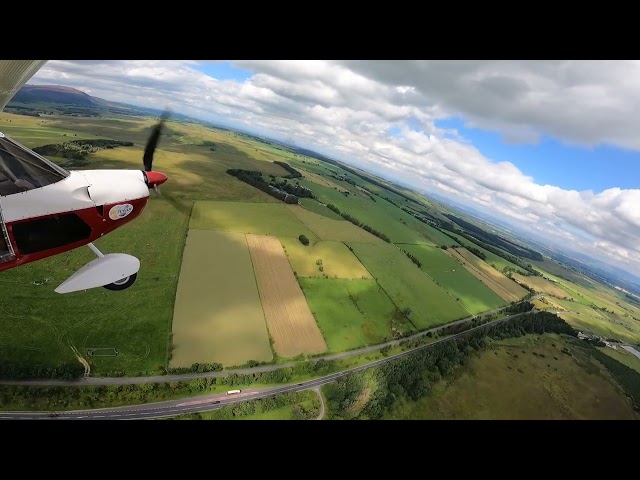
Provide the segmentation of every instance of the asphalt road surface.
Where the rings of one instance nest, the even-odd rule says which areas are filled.
[[[48,412],[0,412],[0,420],[57,420],[61,419],[70,420],[138,420],[171,417],[184,414],[215,410],[234,403],[273,396],[280,393],[300,391],[318,387],[335,381],[349,374],[375,367],[432,346],[494,323],[503,322],[530,312],[524,312],[490,322],[454,335],[367,364],[296,384],[258,389],[247,389],[235,394],[216,394],[131,406],[59,412],[55,414]]]

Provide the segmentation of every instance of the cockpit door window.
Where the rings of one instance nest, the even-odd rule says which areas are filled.
[[[57,182],[65,178],[70,174],[66,170],[1,133],[0,134],[0,196],[5,196],[38,188]]]

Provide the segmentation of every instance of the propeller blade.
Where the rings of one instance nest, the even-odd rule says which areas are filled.
[[[145,171],[152,171],[153,158],[156,147],[157,146],[162,129],[165,122],[169,116],[169,112],[165,111],[162,115],[159,122],[154,127],[146,145],[144,154],[143,158],[143,162]]]

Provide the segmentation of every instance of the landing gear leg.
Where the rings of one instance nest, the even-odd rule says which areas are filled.
[[[91,242],[86,245],[94,252],[92,253],[94,253],[100,258],[104,257],[104,254]]]

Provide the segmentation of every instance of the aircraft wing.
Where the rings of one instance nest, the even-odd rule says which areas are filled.
[[[11,99],[20,89],[48,60],[0,60],[0,111],[2,111],[6,105]]]

